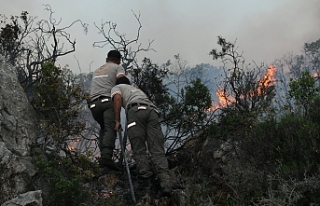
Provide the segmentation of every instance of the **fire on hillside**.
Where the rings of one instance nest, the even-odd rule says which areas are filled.
[[[258,81],[258,85],[255,90],[255,91],[250,92],[249,96],[252,97],[256,95],[261,96],[259,95],[263,95],[267,92],[266,91],[265,89],[271,86],[275,85],[276,80],[275,77],[276,71],[276,67],[272,65],[270,66],[269,66],[265,75]],[[216,92],[219,102],[219,103],[212,102],[212,106],[206,111],[210,112],[213,111],[217,109],[226,107],[230,104],[235,102],[235,98],[233,97],[229,94],[223,88],[219,87],[217,92]]]

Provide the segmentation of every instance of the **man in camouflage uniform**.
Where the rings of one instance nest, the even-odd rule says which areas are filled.
[[[127,130],[133,153],[137,166],[140,182],[139,188],[147,193],[151,193],[152,185],[153,172],[149,163],[150,162],[147,156],[147,150],[149,151],[152,160],[155,166],[156,172],[160,180],[160,185],[162,189],[162,196],[170,196],[171,192],[171,186],[168,165],[164,149],[164,138],[159,121],[159,114],[155,106],[141,90],[130,85],[130,81],[125,77],[120,77],[116,82],[117,86],[111,89],[111,96],[114,102],[115,116],[115,130],[119,130],[121,128],[120,121],[120,114],[121,106],[125,108],[127,119]]]

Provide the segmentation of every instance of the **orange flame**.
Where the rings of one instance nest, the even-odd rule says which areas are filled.
[[[222,107],[226,107],[229,104],[233,102],[235,102],[235,98],[229,96],[226,91],[225,91],[220,87],[219,86],[217,93],[216,93],[218,97],[219,101],[219,105]]]
[[[275,84],[276,80],[275,77],[276,71],[276,67],[272,65],[270,65],[267,70],[267,73],[263,76],[261,80],[259,80],[259,84],[256,92],[251,92],[250,97],[253,97],[255,94],[260,95],[265,94],[264,89]],[[218,105],[214,102],[212,102],[212,106],[207,111],[209,112],[218,109],[222,107],[226,107],[229,104],[235,102],[235,98],[231,97],[220,87],[219,86],[217,93],[216,93],[218,97],[219,101]]]
[[[265,94],[265,88],[266,88],[275,84],[276,80],[275,78],[276,68],[272,65],[268,67],[267,72],[262,78],[259,82],[259,87],[258,85],[257,92],[258,96]]]
[[[219,101],[219,103],[217,104],[214,102],[212,102],[211,106],[208,110],[207,108],[207,112],[209,112],[213,111],[222,107],[226,107],[229,104],[235,101],[236,100],[232,97],[229,97],[227,93],[220,87],[219,87],[217,92],[216,93],[218,97]]]
[[[266,87],[267,87],[275,84],[276,80],[275,77],[276,69],[275,67],[271,65],[271,67],[270,65],[267,71],[267,74],[264,75],[263,81],[259,81],[264,84],[262,85]]]

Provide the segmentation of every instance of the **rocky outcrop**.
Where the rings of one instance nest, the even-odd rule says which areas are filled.
[[[41,205],[39,196],[41,193],[33,191],[32,178],[36,173],[35,167],[32,163],[30,155],[32,146],[35,142],[37,135],[36,114],[32,107],[28,101],[26,95],[17,78],[16,70],[6,63],[3,58],[0,58],[0,204],[5,205],[14,205],[6,201],[14,200],[18,200],[22,202],[28,202],[33,205]],[[30,200],[31,196],[35,196],[40,201],[34,200]],[[23,198],[29,198],[24,201]],[[35,193],[38,195],[30,195]],[[14,204],[17,205],[24,205],[22,204]]]
[[[2,204],[2,206],[30,206],[28,205],[37,206],[42,206],[42,200],[41,193],[43,193],[39,190],[35,191],[33,191],[22,194],[17,197]]]

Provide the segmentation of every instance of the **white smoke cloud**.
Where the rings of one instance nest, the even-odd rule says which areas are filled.
[[[212,48],[218,48],[216,41],[219,34],[232,42],[237,39],[238,51],[244,51],[244,57],[249,61],[263,62],[270,63],[277,58],[281,58],[286,53],[292,51],[299,53],[306,42],[316,41],[320,36],[320,12],[320,1],[314,0],[303,1],[299,0],[266,0],[256,1],[246,0],[236,1],[232,0],[192,1],[175,0],[149,1],[111,1],[98,0],[94,1],[82,0],[57,0],[53,1],[47,0],[0,0],[0,13],[17,15],[23,10],[27,10],[31,15],[46,19],[49,15],[44,9],[43,4],[50,4],[56,18],[62,18],[63,25],[70,24],[73,20],[80,19],[90,25],[88,34],[84,35],[81,28],[77,26],[70,30],[71,35],[77,39],[77,45],[76,52],[63,59],[62,64],[74,65],[74,71],[79,70],[74,56],[79,60],[82,71],[92,70],[104,63],[106,52],[111,48],[107,46],[102,49],[92,47],[93,42],[103,39],[94,26],[94,22],[99,25],[102,19],[117,22],[119,31],[127,34],[128,39],[134,39],[139,25],[135,20],[132,12],[141,15],[142,30],[140,39],[143,46],[148,44],[148,40],[154,40],[153,47],[158,52],[146,52],[139,55],[140,61],[143,56],[149,57],[156,63],[163,63],[178,53],[191,65],[202,63],[215,63],[208,54]]]
[[[288,52],[300,53],[303,47],[304,43],[316,41],[320,38],[320,14],[320,2],[316,0],[311,0],[306,3],[306,1],[292,0],[285,4],[270,11],[258,14],[254,14],[246,17],[235,31],[230,37],[236,37],[241,48],[249,61],[254,60],[268,62],[270,63],[276,59],[281,57]]]

